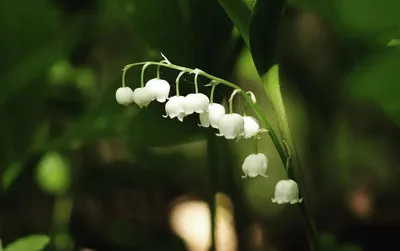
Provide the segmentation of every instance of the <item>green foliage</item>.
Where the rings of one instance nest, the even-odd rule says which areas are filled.
[[[50,238],[48,236],[44,235],[30,235],[25,237],[24,237],[17,240],[7,245],[4,249],[4,251],[40,251],[44,249],[49,243],[50,242]]]
[[[255,65],[260,76],[267,72],[271,66],[277,62],[277,56],[276,43],[278,35],[278,31],[282,13],[286,3],[285,0],[272,1],[270,0],[257,0],[251,15],[250,28],[250,49]]]
[[[37,168],[36,177],[38,183],[43,190],[51,194],[56,194],[56,195],[65,193],[69,187],[70,179],[70,167],[66,160],[62,156],[55,152],[48,152],[41,160]]]
[[[332,16],[334,16],[337,21],[340,28],[349,35],[353,35],[369,37],[380,36],[384,35],[394,37],[398,37],[400,34],[400,20],[399,18],[400,2],[396,0],[387,0],[382,2],[371,0],[355,0],[351,1],[341,0],[330,0],[330,4],[332,9]]]
[[[191,51],[192,49],[190,41],[192,34],[189,21],[190,13],[188,2],[175,0],[169,1],[148,0],[144,1],[136,0],[132,3],[134,3],[133,21],[144,40],[154,49],[160,51],[166,55],[179,55],[181,61],[187,64],[193,62],[192,54]]]
[[[242,1],[230,0],[218,0],[218,1],[232,21],[236,28],[238,29],[241,36],[247,46],[249,46],[249,30],[248,26],[250,18],[250,10],[246,7],[244,2]]]
[[[3,174],[2,179],[2,183],[4,191],[6,191],[17,177],[20,173],[22,171],[22,167],[21,163],[17,162],[16,162],[7,167]]]
[[[351,91],[354,97],[367,102],[377,102],[387,114],[400,126],[400,100],[399,98],[400,88],[398,84],[400,81],[400,73],[399,69],[400,65],[400,50],[397,48],[386,48],[388,49],[376,52],[362,62],[357,67],[348,78],[348,82],[351,87]]]

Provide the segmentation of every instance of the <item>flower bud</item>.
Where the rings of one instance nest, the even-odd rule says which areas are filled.
[[[282,204],[291,203],[289,204],[301,203],[303,199],[301,197],[299,200],[299,191],[297,183],[293,180],[291,179],[287,179],[289,180],[282,180],[277,183],[275,187],[274,198],[271,199],[273,203]]]
[[[244,138],[248,139],[249,138],[253,137],[258,131],[260,129],[259,125],[257,121],[254,117],[250,116],[245,116],[243,117],[244,121]]]
[[[122,87],[118,88],[115,95],[117,103],[118,103],[122,105],[126,106],[130,105],[133,101],[133,97],[132,96],[133,92],[131,88],[129,87]]]
[[[147,107],[152,100],[149,93],[147,88],[145,87],[141,87],[135,89],[132,94],[133,102],[137,104],[140,108]]]

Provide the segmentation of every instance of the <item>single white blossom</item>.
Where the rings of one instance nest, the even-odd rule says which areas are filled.
[[[135,89],[132,94],[133,102],[137,104],[140,108],[147,107],[152,100],[149,93],[147,88],[145,87],[141,87]]]
[[[133,92],[131,88],[129,87],[122,87],[118,88],[115,95],[117,103],[121,104],[122,105],[126,106],[130,105],[133,101],[133,95],[132,97]]]
[[[170,85],[166,80],[154,78],[147,82],[145,86],[148,90],[149,93],[152,100],[156,100],[155,99],[159,102],[164,103],[168,98],[170,91]]]
[[[170,98],[169,99],[165,106],[166,115],[163,115],[164,118],[168,117],[172,119],[176,117],[182,122],[184,117],[185,117],[185,111],[183,106],[186,98],[182,96],[174,96]]]
[[[262,153],[258,153],[256,154],[252,154],[245,158],[245,159],[242,165],[242,171],[243,171],[245,175],[241,177],[243,177],[244,178],[248,176],[252,178],[257,176],[258,175],[265,177],[269,177],[265,174],[267,170],[268,161],[267,157],[263,154]]]
[[[207,128],[210,126],[209,116],[208,112],[203,112],[205,113],[200,113],[199,116],[200,123],[199,126]]]
[[[277,183],[275,187],[274,198],[271,199],[273,203],[282,204],[291,203],[289,204],[301,203],[303,199],[301,197],[299,200],[299,191],[297,183],[293,180],[291,179],[287,179],[289,180],[282,180]]]
[[[200,119],[200,125],[203,127],[209,127],[210,125],[214,128],[218,128],[218,123],[220,119],[224,114],[225,116],[225,109],[223,105],[216,103],[212,103],[214,104],[209,104],[208,107],[207,111],[203,113],[200,113],[199,117]]]
[[[226,114],[221,117],[218,122],[218,124],[219,134],[215,134],[218,136],[223,136],[227,139],[236,139],[234,138],[240,139],[240,138],[244,133],[244,120],[242,116],[236,113],[231,113],[233,114]]]
[[[186,96],[186,99],[184,104],[185,114],[188,115],[192,114],[195,112],[200,114],[206,112],[208,108],[209,102],[209,98],[205,95],[202,93],[191,93]]]
[[[260,127],[257,120],[254,117],[250,116],[245,116],[243,117],[244,121],[244,138],[250,138],[252,137],[259,131]]]

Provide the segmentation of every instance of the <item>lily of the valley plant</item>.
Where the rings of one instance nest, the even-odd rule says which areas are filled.
[[[256,176],[268,177],[267,173],[268,159],[264,153],[258,153],[257,142],[260,137],[260,133],[266,132],[270,134],[271,138],[275,139],[273,130],[257,108],[257,101],[255,96],[251,91],[246,92],[236,85],[220,78],[211,75],[199,69],[193,69],[173,64],[163,55],[164,60],[160,62],[143,62],[126,65],[123,70],[122,87],[118,88],[115,95],[117,102],[122,105],[127,106],[134,103],[141,108],[147,107],[153,100],[161,103],[165,103],[165,114],[160,116],[171,119],[176,119],[183,122],[186,117],[196,114],[199,118],[199,126],[206,128],[211,127],[218,130],[215,135],[218,136],[237,140],[254,138],[255,143],[254,152],[245,158],[242,165],[243,177],[255,178]],[[279,181],[276,185],[274,195],[271,201],[280,204],[284,204],[288,203],[293,204],[302,202],[302,198],[299,198],[299,189],[297,183],[291,179]],[[243,114],[233,112],[233,99],[236,94],[241,94],[245,99],[248,105],[253,108],[257,115],[266,125],[267,129],[261,128],[256,118]],[[234,89],[229,100],[228,99],[229,107],[228,113],[222,104],[214,103],[213,97],[215,89],[218,84],[224,84]],[[141,86],[133,90],[125,85],[125,77],[127,70],[135,66],[142,66],[141,79]],[[185,96],[181,96],[179,92],[180,77],[185,74],[194,74],[194,92],[190,93]],[[175,82],[175,94],[171,94],[171,85],[165,80],[160,78],[160,67],[166,67],[180,71]],[[210,97],[198,92],[198,76],[200,75],[207,78],[211,81],[209,85],[212,87]],[[149,65],[157,65],[157,76],[144,83],[144,72]],[[286,159],[290,160],[290,153],[287,153]]]

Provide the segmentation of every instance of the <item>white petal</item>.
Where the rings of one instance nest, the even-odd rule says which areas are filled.
[[[133,102],[133,98],[132,95],[133,92],[131,88],[127,87],[121,87],[119,88],[118,88],[115,95],[117,103],[121,104],[122,105],[127,106]]]
[[[133,102],[135,102],[140,108],[145,107],[147,107],[151,101],[151,97],[150,96],[147,88],[145,87],[140,87],[142,88],[137,88],[133,91],[132,96]]]
[[[210,123],[213,128],[217,128],[218,130],[218,123],[221,117],[226,114],[224,106],[221,105],[216,103],[215,103],[208,105],[208,109],[209,119]]]
[[[171,118],[179,117],[177,118],[181,121],[183,121],[184,114],[184,110],[183,105],[185,101],[185,98],[181,96],[172,96],[168,101],[165,106],[165,110],[167,115]]]
[[[257,121],[254,117],[249,116],[245,116],[243,117],[244,121],[244,138],[250,138],[254,136],[258,131],[260,129],[259,125]]]
[[[154,78],[147,82],[145,86],[149,91],[150,96],[152,100],[157,99],[157,101],[162,103],[166,101],[168,98],[170,90],[170,85],[166,80]]]
[[[267,176],[263,174],[266,172],[267,168],[266,156],[261,153],[257,153],[259,154],[251,154],[245,158],[245,159],[242,165],[242,171],[247,175],[250,177],[255,177],[259,175],[259,174],[265,177],[267,177]]]
[[[210,125],[209,116],[208,112],[203,112],[205,113],[200,113],[199,115],[200,125],[203,127],[208,128]]]
[[[299,194],[298,190],[298,186],[296,182],[290,179],[287,180],[282,180],[277,183],[275,187],[274,196],[275,194],[274,199],[279,203],[277,204],[285,203],[289,203],[293,204],[295,203],[299,203],[303,200],[298,198],[298,194]]]
[[[188,115],[193,114],[197,106],[197,99],[196,94],[192,93],[190,94],[189,94],[185,97],[185,101],[183,105],[184,111],[185,109],[185,114]]]
[[[220,119],[218,123],[218,128],[221,134],[225,136],[225,138],[230,139],[238,138],[242,135],[244,128],[244,121],[242,116],[238,114],[234,113],[233,114],[229,114],[223,115]]]
[[[202,113],[207,111],[208,110],[209,102],[210,102],[208,97],[204,94],[202,93],[198,93],[196,94],[196,98],[197,104],[196,102],[195,112],[198,113]]]

